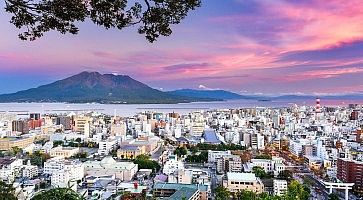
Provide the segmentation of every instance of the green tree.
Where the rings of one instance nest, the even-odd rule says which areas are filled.
[[[0,182],[0,200],[17,200],[17,199],[14,194],[15,194],[15,189],[11,186],[13,185],[6,184],[5,182],[1,181]]]
[[[328,195],[328,200],[340,200],[339,196],[337,194],[333,193],[332,193]]]
[[[19,146],[15,146],[11,148],[11,154],[13,155],[17,155],[22,153],[23,152],[22,148],[17,147]]]
[[[186,155],[188,152],[187,148],[183,147],[177,147],[175,151],[174,150],[174,154],[178,156],[179,157],[183,156],[181,155]]]
[[[258,196],[257,195],[255,192],[248,190],[243,190],[237,193],[238,200],[239,199],[240,200],[256,200]]]
[[[34,152],[34,153],[30,155],[30,161],[32,165],[43,166],[44,162],[50,158],[50,155],[49,154],[38,151]]]
[[[44,191],[43,191],[35,195],[31,200],[40,200],[49,199],[66,200],[83,200],[84,198],[82,197],[76,192],[71,189],[67,188],[54,188],[56,189],[52,189]]]
[[[284,170],[280,172],[277,177],[278,179],[282,179],[287,181],[289,182],[293,179],[293,175],[291,171],[287,170]]]
[[[226,188],[222,186],[218,186],[215,190],[216,200],[223,200],[230,199],[228,198],[232,195],[231,194]]]
[[[135,164],[138,164],[138,168],[141,169],[152,169],[154,173],[155,172],[159,171],[161,167],[158,162],[154,161],[155,160],[150,160],[150,157],[147,155],[143,154],[138,156],[137,156],[134,161]]]
[[[78,24],[87,20],[91,21],[97,25],[108,29],[113,28],[122,29],[139,24],[138,33],[144,35],[148,41],[153,42],[160,36],[169,36],[172,32],[171,25],[180,23],[187,15],[190,10],[194,10],[201,5],[201,0],[131,0],[114,0],[110,1],[100,0],[92,0],[88,1],[82,0],[44,0],[40,1],[36,0],[5,0],[5,10],[13,15],[10,21],[17,29],[24,29],[23,33],[19,34],[19,38],[23,40],[34,40],[42,36],[47,31],[55,30],[63,34],[67,33],[76,34],[79,32]]]
[[[256,177],[262,178],[266,178],[268,176],[264,169],[262,167],[258,166],[254,166],[252,169],[253,173],[257,176]]]
[[[288,187],[287,194],[285,195],[288,200],[292,199],[297,200],[308,200],[310,196],[310,189],[305,185],[299,183],[299,182],[295,180],[291,182]]]

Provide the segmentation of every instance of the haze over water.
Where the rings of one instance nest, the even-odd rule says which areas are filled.
[[[193,111],[202,110],[225,109],[247,108],[260,107],[288,107],[295,104],[300,106],[304,105],[311,106],[315,105],[315,99],[307,99],[305,100],[295,100],[267,101],[245,100],[222,101],[210,102],[198,102],[174,104],[80,104],[58,103],[0,103],[0,112],[12,112],[18,114],[27,114],[33,112],[44,114],[47,113],[71,113],[69,112],[79,113],[91,111],[95,111],[113,116],[115,113],[120,116],[132,116],[138,113],[147,111],[164,112],[177,112],[181,114],[186,114]],[[352,103],[363,103],[363,100],[356,101],[356,100],[324,100],[320,103],[324,106],[340,106],[342,107],[347,106]]]

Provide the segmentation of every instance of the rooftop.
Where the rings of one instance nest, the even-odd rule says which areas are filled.
[[[256,176],[254,175],[256,174],[250,173],[238,173],[228,172],[227,175],[228,180],[235,181],[240,181],[253,182],[257,180]]]

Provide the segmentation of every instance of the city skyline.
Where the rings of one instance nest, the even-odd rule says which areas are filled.
[[[76,35],[64,35],[54,32],[47,33],[44,37],[32,42],[20,41],[17,37],[18,31],[9,21],[11,16],[1,11],[0,16],[0,74],[0,93],[8,93],[39,86],[84,71],[98,71],[102,73],[115,73],[128,75],[157,89],[170,90],[184,88],[223,89],[241,93],[285,94],[340,93],[363,92],[363,67],[361,58],[363,50],[363,14],[360,10],[360,1],[353,0],[348,2],[337,0],[327,2],[307,0],[303,1],[268,1],[261,0],[251,1],[229,0],[222,3],[218,1],[203,1],[202,7],[190,13],[181,24],[173,27],[173,34],[169,37],[164,37],[152,44],[148,43],[143,36],[136,33],[136,28],[121,31],[115,30],[105,30],[88,22],[80,24],[80,33]],[[4,3],[0,2],[0,7],[4,7]]]

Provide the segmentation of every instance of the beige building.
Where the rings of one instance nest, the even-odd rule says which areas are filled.
[[[87,161],[84,163],[85,171],[86,174],[92,176],[110,176],[115,175],[115,177],[121,179],[121,181],[131,181],[135,174],[137,173],[138,169],[138,165],[131,162],[117,162],[111,157],[106,157],[99,161],[96,160],[92,161]]]
[[[16,146],[23,149],[27,147],[33,143],[34,139],[34,137],[8,137],[4,138],[0,138],[0,150],[11,150],[12,147],[16,147]]]
[[[255,176],[255,174],[251,173],[238,173],[228,172],[226,177],[223,181],[223,186],[227,188],[229,191],[234,193],[243,190],[249,190],[258,193],[264,192],[264,186],[260,179]]]
[[[217,171],[218,173],[233,172],[242,172],[242,162],[240,156],[236,155],[229,155],[217,159]]]
[[[92,118],[91,118],[87,116],[79,116],[74,118],[74,126],[73,128],[75,132],[78,132],[82,134],[86,135],[86,137],[90,137],[90,133]]]
[[[50,156],[53,157],[61,157],[68,158],[73,156],[80,152],[80,149],[77,147],[67,147],[57,146],[59,147],[55,147],[50,150]]]
[[[131,158],[129,159],[135,158],[139,155],[144,154],[146,153],[145,148],[145,146],[122,146],[121,148],[117,150],[117,157],[122,159]]]

